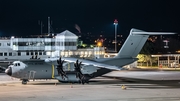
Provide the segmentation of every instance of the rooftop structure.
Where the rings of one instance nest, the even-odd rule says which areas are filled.
[[[24,37],[19,38],[14,36],[10,38],[4,38],[0,39],[0,60],[7,60],[11,59],[15,60],[20,59],[28,59],[33,57],[31,56],[38,56],[38,58],[42,58],[55,57],[59,56],[66,57],[72,56],[87,57],[91,58],[95,57],[99,58],[104,56],[104,49],[101,47],[97,47],[93,49],[77,49],[77,43],[78,37],[73,33],[67,30],[65,30],[65,31],[61,33],[57,33],[56,36],[50,35],[38,36],[40,35],[33,35],[33,37]]]

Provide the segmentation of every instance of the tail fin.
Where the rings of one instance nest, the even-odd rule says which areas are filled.
[[[141,30],[135,29],[131,29],[130,33],[128,37],[120,50],[115,58],[132,58],[136,57],[141,50],[144,45],[146,41],[150,34],[151,35],[160,35],[175,34],[175,33],[159,32],[146,32]]]

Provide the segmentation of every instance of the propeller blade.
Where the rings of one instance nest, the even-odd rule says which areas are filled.
[[[61,64],[61,58],[60,56],[59,61]]]
[[[85,79],[84,75],[83,75],[81,70],[82,66],[81,68],[82,60],[80,63],[79,60],[76,60],[76,62],[74,64],[75,69],[76,73],[76,77],[80,79],[78,80],[80,80],[82,84],[84,83]]]
[[[82,62],[82,60],[79,64],[79,67],[82,68],[81,66]]]
[[[60,64],[59,60],[57,60],[57,63]]]
[[[57,63],[58,63],[56,70],[57,68],[58,74],[62,76],[62,79],[66,79],[64,77],[68,78],[65,71],[63,70],[63,66],[64,60],[61,59],[61,56],[58,61],[57,59]]]
[[[62,60],[61,63],[62,65],[64,62],[64,60]]]
[[[76,60],[76,65],[78,65],[78,60]]]

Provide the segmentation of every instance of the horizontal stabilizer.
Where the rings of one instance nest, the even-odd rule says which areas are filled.
[[[175,34],[177,33],[167,32],[146,32],[141,30],[135,29],[131,29],[130,34],[133,35],[131,34],[140,35],[170,35]]]

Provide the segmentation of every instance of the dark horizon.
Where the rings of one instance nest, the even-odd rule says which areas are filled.
[[[69,30],[75,33],[79,33],[75,25],[79,26],[81,30],[81,33],[86,33],[90,32],[93,34],[97,34],[114,35],[114,27],[113,23],[114,19],[118,19],[118,34],[123,34],[121,35],[127,36],[131,28],[135,28],[140,29],[146,31],[158,31],[173,32],[180,33],[180,27],[179,29],[180,21],[180,17],[179,13],[180,7],[178,2],[166,0],[159,0],[157,1],[153,0],[149,1],[139,0],[133,0],[135,1],[129,0],[124,1],[116,0],[107,1],[85,0],[77,0],[79,1],[71,0],[60,0],[62,1],[56,0],[28,0],[30,1],[24,0],[0,0],[0,14],[1,12],[0,21],[0,36],[23,35],[40,34],[41,29],[39,23],[37,22],[42,21],[44,26],[43,29],[43,33],[47,33],[47,25],[48,17],[51,17],[52,25],[53,32],[59,33],[65,30]]]

